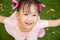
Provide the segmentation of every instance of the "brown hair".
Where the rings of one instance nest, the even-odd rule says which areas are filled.
[[[28,5],[28,9],[30,9],[32,3],[33,4],[36,6],[38,13],[40,13],[40,9],[39,6],[40,2],[36,0],[20,0],[19,5],[17,8],[17,12],[18,11],[23,7],[23,12],[24,10],[24,8],[26,4]]]

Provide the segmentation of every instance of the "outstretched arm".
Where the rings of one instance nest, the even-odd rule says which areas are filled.
[[[60,25],[60,19],[56,19],[58,20],[48,20],[49,25],[47,26],[50,27],[55,27]],[[40,38],[44,37],[45,33],[45,32],[44,28],[41,28],[39,32],[39,38]],[[45,22],[43,22],[44,26],[46,25]]]
[[[53,27],[58,26],[60,25],[60,19],[56,19],[58,20],[48,20],[49,26],[49,27]]]
[[[7,17],[1,16],[0,16],[0,23],[4,23],[4,19]]]

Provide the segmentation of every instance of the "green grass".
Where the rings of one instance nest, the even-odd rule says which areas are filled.
[[[60,18],[60,0],[41,0],[41,3],[42,1],[45,5],[46,3],[46,8],[43,8],[43,9],[40,15],[41,17],[41,19],[47,20],[51,20]],[[42,38],[37,39],[39,40],[60,40],[60,26],[58,26],[54,28],[45,28],[46,32],[46,35]],[[7,17],[11,15],[12,14],[14,10],[13,11],[11,6],[12,4],[11,0],[0,0],[0,15],[7,16]],[[14,38],[7,33],[5,29],[4,24],[0,23],[0,40],[14,40]],[[54,12],[48,12],[47,14],[48,9],[49,11],[50,9],[54,9],[56,11]],[[1,5],[2,5],[3,6],[1,6]],[[2,10],[1,8],[2,7]]]

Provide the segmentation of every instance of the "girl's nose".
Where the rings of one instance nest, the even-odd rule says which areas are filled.
[[[32,17],[30,17],[32,16],[28,17],[28,21],[32,21]]]

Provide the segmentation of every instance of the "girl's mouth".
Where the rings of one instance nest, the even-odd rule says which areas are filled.
[[[26,22],[27,25],[32,25],[32,23]]]

